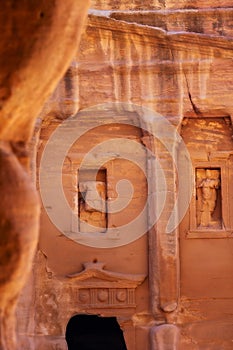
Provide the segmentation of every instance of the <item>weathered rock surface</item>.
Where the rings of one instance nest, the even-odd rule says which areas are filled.
[[[32,132],[34,124],[34,120],[31,116],[37,116],[44,102],[53,91],[59,78],[61,78],[70,62],[70,60],[74,54],[80,37],[80,30],[85,20],[84,14],[88,7],[88,2],[72,1],[47,3],[46,1],[35,1],[32,3],[26,0],[22,3],[12,0],[2,4],[0,12],[1,32],[5,34],[1,36],[0,49],[2,53],[0,63],[1,70],[0,75],[1,84],[0,89],[0,96],[1,106],[0,117],[2,121],[0,129],[0,138],[6,140],[19,140],[27,141]]]
[[[58,81],[66,70],[77,48],[88,5],[88,1],[84,3],[80,1],[55,1],[51,3],[44,1],[19,1],[10,0],[1,4],[0,15],[0,26],[1,30],[0,45],[0,121],[0,195],[1,199],[0,220],[0,258],[1,262],[0,283],[0,350],[12,350],[16,348],[14,315],[16,303],[20,292],[28,276],[37,244],[39,223],[39,200],[29,175],[29,163],[27,147],[31,138],[36,118],[45,101],[54,89]]]
[[[0,221],[1,228],[0,251],[1,270],[0,277],[0,321],[1,349],[13,349],[15,344],[14,325],[14,313],[18,296],[25,282],[30,270],[35,250],[37,245],[39,226],[39,213],[38,198],[34,186],[30,183],[30,179],[28,174],[22,166],[16,156],[12,153],[11,149],[2,143],[0,155],[0,188],[1,198]]]
[[[129,3],[127,0],[124,0],[118,3],[113,0],[93,0],[91,7],[95,9],[102,10],[146,10],[144,11],[151,10],[161,10],[184,9],[192,9],[213,8],[217,8],[221,7],[225,8],[233,6],[230,0],[219,0],[221,1],[213,0],[207,0],[203,1],[197,0],[193,1],[189,0],[177,1],[179,0],[154,0],[152,1],[148,0],[142,1],[138,0],[134,0]]]
[[[45,143],[53,131],[63,120],[79,111],[102,103],[121,102],[146,106],[159,113],[173,124],[179,132],[198,120],[198,130],[189,133],[190,139],[185,138],[195,167],[203,169],[214,168],[221,171],[222,198],[232,198],[232,145],[230,138],[233,107],[232,98],[233,81],[232,76],[233,61],[232,10],[230,1],[213,1],[131,1],[93,1],[86,30],[83,34],[79,50],[67,72],[41,114],[42,123],[40,156]],[[178,195],[178,181],[173,158],[179,157],[179,145],[174,136],[172,152],[168,151],[158,140],[152,142],[149,135],[140,135],[140,141],[150,149],[154,149],[166,176],[168,193],[165,208],[156,224],[147,235],[131,245],[104,250],[80,246],[62,236],[43,211],[40,247],[46,254],[47,272],[41,272],[41,262],[35,265],[34,276],[37,289],[29,308],[31,313],[33,301],[39,307],[41,299],[43,303],[37,314],[43,315],[48,304],[56,320],[52,326],[40,315],[34,325],[29,324],[25,298],[18,311],[20,317],[25,313],[27,322],[21,324],[19,331],[23,343],[27,334],[33,334],[36,349],[40,349],[40,341],[44,347],[65,349],[64,336],[67,321],[64,317],[64,297],[70,313],[80,312],[79,304],[68,290],[63,296],[64,284],[59,278],[72,271],[81,271],[84,258],[106,262],[114,271],[133,273],[147,273],[147,262],[149,267],[149,280],[139,287],[136,296],[137,310],[125,321],[119,320],[126,330],[128,350],[157,349],[201,350],[211,346],[211,349],[232,349],[232,338],[230,332],[232,325],[232,258],[231,250],[232,221],[224,218],[232,216],[232,206],[223,203],[223,220],[228,226],[220,232],[190,232],[189,223],[197,213],[191,206],[181,226],[168,235],[165,230]],[[68,201],[72,204],[72,191],[71,184],[77,173],[78,161],[95,139],[100,143],[110,134],[109,130],[105,133],[99,129],[97,133],[91,134],[91,143],[85,140],[72,150],[65,162],[63,179]],[[132,170],[128,172],[119,159],[108,180],[113,194],[116,176],[135,176]],[[148,179],[158,191],[160,185],[156,169],[152,169]],[[123,216],[114,222],[116,226],[125,220]],[[110,117],[115,121],[119,115],[113,111]],[[193,179],[184,177],[180,185]],[[87,123],[93,118],[99,119],[92,113]],[[52,271],[51,276],[46,275],[48,271]],[[227,131],[222,126],[226,122]],[[119,309],[114,313],[121,315]],[[28,287],[31,293],[32,283]]]

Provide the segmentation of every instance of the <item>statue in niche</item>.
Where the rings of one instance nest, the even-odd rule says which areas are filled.
[[[220,187],[220,170],[216,169],[197,169],[196,176],[197,200],[197,227],[210,227],[215,228],[220,227],[221,217],[219,208],[216,208],[217,204],[218,190]]]
[[[102,232],[106,231],[106,186],[105,182],[99,181],[83,181],[79,183],[79,210],[80,226],[79,228],[81,232]]]

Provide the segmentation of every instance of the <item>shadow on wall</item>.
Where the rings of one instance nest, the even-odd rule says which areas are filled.
[[[124,338],[123,333],[115,317],[100,317],[96,315],[77,315],[72,317],[69,321],[67,325],[66,332],[66,339],[68,346],[68,350],[127,350]]]

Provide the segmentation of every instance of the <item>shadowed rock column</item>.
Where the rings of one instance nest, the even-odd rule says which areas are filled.
[[[56,0],[52,1],[40,0],[9,0],[1,3],[0,14],[0,112],[0,197],[1,201],[0,214],[0,350],[14,350],[16,346],[14,324],[14,312],[18,296],[27,278],[31,265],[37,242],[39,223],[39,202],[28,172],[29,159],[26,150],[33,131],[35,120],[44,103],[55,88],[67,69],[77,49],[82,29],[85,22],[89,1],[75,0]]]

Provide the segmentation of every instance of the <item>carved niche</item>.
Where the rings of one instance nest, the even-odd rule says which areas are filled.
[[[222,220],[221,197],[221,183],[220,168],[214,168],[216,169],[208,168],[196,168],[196,210],[197,228],[207,228],[222,229]]]
[[[233,221],[232,210],[233,208],[231,199],[233,194],[232,178],[233,178],[232,166],[233,162],[233,154],[232,123],[230,117],[205,117],[201,118],[186,118],[183,123],[181,131],[181,135],[189,151],[193,165],[194,170],[195,184],[193,194],[190,205],[189,226],[187,233],[187,238],[216,238],[233,237]]]
[[[131,309],[136,307],[135,296],[135,290],[145,279],[147,275],[137,274],[126,274],[109,271],[104,269],[105,264],[101,262],[93,263],[87,262],[83,264],[85,270],[68,276],[75,285],[77,300],[77,307],[79,311],[91,310],[91,312],[96,312],[98,313],[101,308],[101,313],[111,314],[111,309],[114,309],[113,314],[117,315],[116,309],[122,310],[123,309]]]
[[[79,232],[86,233],[102,232],[106,232],[107,227],[106,200],[107,198],[106,173],[105,169],[96,170],[91,169],[79,171],[78,190],[78,205],[79,227]]]

